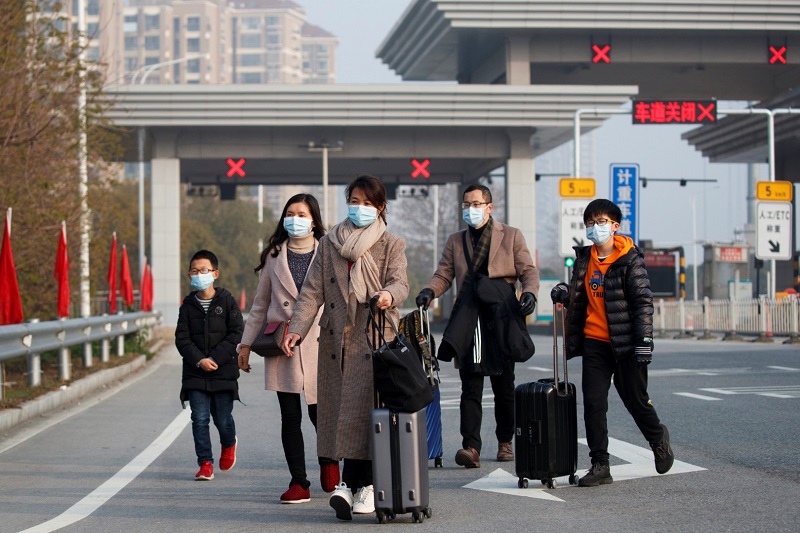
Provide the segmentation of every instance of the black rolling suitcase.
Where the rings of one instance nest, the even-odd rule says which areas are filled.
[[[520,385],[515,388],[515,466],[519,488],[527,488],[529,479],[538,479],[549,488],[556,488],[556,477],[569,475],[569,484],[577,484],[577,423],[576,390],[574,384],[568,381],[566,353],[564,311],[559,321],[555,302],[553,313],[553,351],[554,377]],[[559,382],[557,324],[560,320],[562,324],[564,379]]]
[[[412,513],[412,521],[421,523],[432,515],[429,505],[429,485],[425,409],[414,413],[405,413],[387,409],[375,409],[372,413],[372,459],[374,494],[376,516],[379,523],[387,523],[389,519],[394,519],[397,514]]]

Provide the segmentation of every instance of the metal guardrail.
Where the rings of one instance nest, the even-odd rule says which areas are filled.
[[[119,313],[115,315],[105,315],[43,322],[33,321],[21,324],[0,326],[0,361],[17,357],[28,356],[28,386],[38,386],[41,382],[41,367],[40,354],[45,351],[58,350],[59,372],[59,380],[66,381],[70,379],[70,347],[81,345],[83,349],[83,363],[86,368],[93,365],[92,342],[101,341],[101,360],[105,362],[110,359],[110,343],[113,338],[117,341],[116,351],[118,356],[124,355],[124,336],[155,325],[161,322],[161,315],[159,311],[151,312]],[[6,382],[0,367],[0,384]]]

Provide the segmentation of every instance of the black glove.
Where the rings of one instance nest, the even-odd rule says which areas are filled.
[[[423,310],[427,310],[431,302],[435,297],[433,290],[429,288],[423,288],[417,296],[415,301],[417,306],[423,308]]]
[[[559,303],[565,306],[569,303],[569,286],[565,283],[561,282],[556,285],[551,291],[551,298],[553,303]]]
[[[642,367],[646,367],[648,365],[652,362],[652,356],[653,346],[652,339],[647,338],[636,344],[635,351],[638,364]]]
[[[535,308],[536,300],[535,296],[529,292],[523,292],[519,298],[520,310],[523,316],[527,316],[533,313]]]

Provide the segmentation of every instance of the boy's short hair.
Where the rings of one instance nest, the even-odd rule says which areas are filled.
[[[479,184],[472,184],[465,189],[462,195],[462,197],[468,193],[476,190],[481,191],[483,198],[486,203],[492,203],[493,201],[491,192],[489,188],[483,185]]]
[[[194,253],[190,260],[189,269],[191,269],[191,266],[194,261],[200,259],[207,259],[211,264],[214,270],[218,269],[218,260],[216,255],[212,252],[208,250],[203,249]]]
[[[595,199],[587,205],[584,211],[583,216],[584,223],[594,219],[601,215],[606,215],[615,222],[620,223],[622,218],[622,214],[620,208],[613,202],[607,199]]]

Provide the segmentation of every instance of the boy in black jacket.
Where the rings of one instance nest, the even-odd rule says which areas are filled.
[[[209,427],[211,417],[219,432],[222,449],[219,464],[220,469],[224,471],[232,468],[236,461],[237,436],[232,412],[234,400],[238,400],[238,382],[239,372],[235,348],[242,338],[243,320],[237,301],[225,288],[214,288],[214,280],[219,277],[217,256],[208,250],[201,250],[192,255],[188,274],[193,290],[184,300],[180,308],[175,337],[176,346],[183,359],[182,387],[180,397],[183,404],[188,400],[191,408],[192,430],[199,468],[195,480],[213,480],[213,458]]]
[[[654,453],[656,471],[662,475],[671,469],[674,459],[667,428],[661,422],[647,393],[647,367],[652,359],[653,341],[653,302],[648,275],[644,265],[644,255],[629,237],[615,234],[620,228],[622,213],[617,205],[607,199],[596,199],[589,203],[583,214],[587,237],[594,245],[575,248],[576,258],[570,286],[560,283],[551,292],[552,301],[568,306],[566,321],[567,357],[582,356],[582,390],[584,406],[584,420],[592,467],[579,481],[579,486],[595,486],[612,483],[609,464],[607,419],[608,393],[612,379],[618,394]]]

